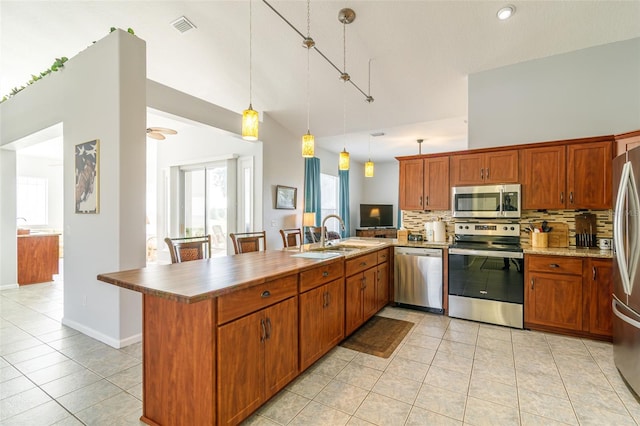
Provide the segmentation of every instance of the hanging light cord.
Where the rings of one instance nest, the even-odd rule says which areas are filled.
[[[268,7],[290,27],[299,35],[305,40],[305,36],[297,29],[280,13],[266,0],[262,0],[264,4]],[[314,50],[330,64],[340,75],[344,72],[338,68],[323,52],[319,50],[317,46],[313,46]],[[362,90],[359,86],[350,79],[349,81],[366,99],[370,98],[373,102],[373,98]]]
[[[308,133],[310,133],[310,48],[311,47],[307,46],[307,88],[306,86],[307,92],[307,123]],[[307,40],[311,40],[310,33],[310,0],[307,0]]]
[[[250,11],[249,28],[250,35],[249,38],[249,69],[250,103],[250,110],[252,107],[252,0],[249,0],[249,13]]]
[[[344,144],[345,144],[344,148],[346,151],[346,133],[347,111],[346,88],[347,79],[343,79],[344,83],[345,83],[343,93],[343,122]],[[344,68],[343,75],[349,75],[346,72],[346,25],[347,24],[343,23],[343,60]]]

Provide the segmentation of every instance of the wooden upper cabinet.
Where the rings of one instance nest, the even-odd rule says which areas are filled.
[[[616,156],[621,154],[634,148],[640,146],[640,129],[635,131],[626,133],[615,136],[616,146]]]
[[[400,205],[401,210],[449,210],[449,156],[438,157],[400,160],[400,174],[399,183]]]
[[[481,153],[452,155],[450,165],[451,168],[450,179],[451,186],[457,186],[500,183],[518,183],[518,150],[505,150],[500,151]]]
[[[413,159],[411,160],[404,160],[400,161],[399,170],[399,202],[401,210],[423,210],[423,200],[424,194],[423,190],[424,172],[424,159]]]
[[[521,170],[520,175],[523,196],[522,209],[564,209],[566,204],[566,146],[549,146],[537,148],[529,148],[521,150],[520,163]]]
[[[580,144],[571,144],[567,146],[567,189],[568,197],[566,201],[566,207],[570,209],[578,208],[591,209],[607,209],[612,207],[612,162],[614,151],[612,141],[601,142]]]
[[[424,160],[424,210],[448,210],[450,205],[449,164],[449,156],[443,157],[428,158]]]

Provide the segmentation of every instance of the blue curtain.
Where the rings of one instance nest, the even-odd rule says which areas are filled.
[[[305,158],[305,186],[304,199],[305,203],[304,212],[315,212],[316,216],[316,226],[320,226],[322,218],[321,215],[321,192],[320,169],[320,159],[315,157],[311,158]]]
[[[350,219],[349,196],[349,170],[339,170],[339,215],[344,221],[345,230],[341,232],[341,237],[344,238],[350,236]]]

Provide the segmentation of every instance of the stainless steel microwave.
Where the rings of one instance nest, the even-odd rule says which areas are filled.
[[[521,184],[501,184],[499,185],[489,185],[457,187],[452,187],[452,216],[459,218],[521,218]]]

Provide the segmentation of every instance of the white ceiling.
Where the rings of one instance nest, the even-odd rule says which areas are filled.
[[[311,1],[311,6],[311,34],[320,50],[342,69],[343,57],[342,24],[337,21],[338,10],[346,6],[356,10],[357,20],[346,27],[347,70],[358,87],[368,92],[368,63],[371,58],[371,94],[376,101],[367,105],[364,96],[338,78],[338,73],[315,52],[311,51],[311,130],[320,146],[335,153],[345,146],[355,160],[364,161],[369,157],[369,133],[382,131],[386,135],[371,139],[371,158],[375,161],[392,161],[395,156],[417,154],[416,138],[425,139],[422,152],[438,152],[463,149],[467,146],[467,75],[484,70],[640,36],[640,1],[513,1],[518,11],[508,22],[496,20],[496,11],[508,1]],[[147,43],[147,77],[239,113],[249,104],[249,2],[245,0],[221,1],[1,1],[0,6],[0,97],[52,64],[54,57],[71,57],[108,33],[110,27],[131,28]],[[306,133],[306,49],[301,47],[301,38],[260,0],[253,0],[253,107],[261,112],[267,112],[295,135]],[[300,31],[306,34],[306,2],[273,0],[269,2]],[[183,14],[198,27],[182,35],[169,24]]]

